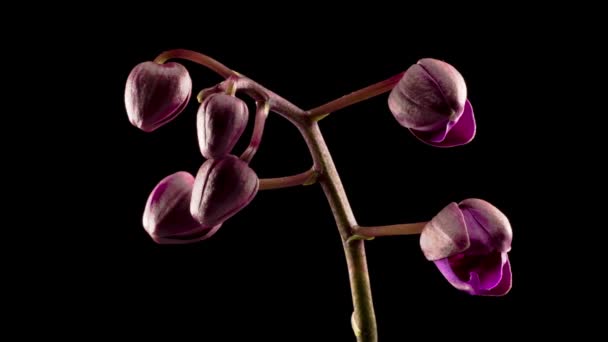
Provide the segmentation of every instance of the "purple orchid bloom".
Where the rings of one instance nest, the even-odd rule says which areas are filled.
[[[420,241],[421,248],[425,256],[429,261],[433,261],[445,278],[455,287],[472,295],[495,296],[501,296],[506,294],[510,291],[512,284],[512,277],[508,254],[511,248],[512,238],[512,230],[508,218],[495,207],[486,201],[478,199],[466,199],[458,204],[451,203],[439,212],[424,228],[421,234]]]
[[[218,159],[210,159],[204,162],[196,175],[190,207],[190,213],[197,221],[205,226],[214,226],[219,225],[237,213],[251,202],[259,190],[259,180],[255,172],[243,161],[232,154]]]
[[[401,79],[391,92],[388,99],[389,109],[400,124],[408,129],[420,140],[430,145],[438,147],[452,147],[467,144],[475,137],[476,125],[472,107],[467,97],[467,87],[462,76],[454,67],[447,63],[436,59],[425,58],[408,68]]]
[[[204,157],[211,159],[222,157],[230,153],[245,129],[248,121],[248,109],[246,103],[237,97],[222,93],[212,94],[205,98],[201,104],[197,116],[197,132],[200,150]]]
[[[146,231],[157,244],[182,244],[200,241],[207,239],[216,233],[221,225],[211,226],[205,226],[196,221],[190,214],[189,208],[194,180],[192,175],[184,171],[180,171],[166,177],[157,184],[149,196],[145,208],[143,218],[143,225]]]
[[[183,65],[173,62],[163,64],[147,61],[139,64],[133,68],[128,77],[126,85],[124,98],[127,114],[132,125],[146,132],[151,132],[155,130],[176,118],[185,108],[190,98],[192,89],[192,82],[187,70]]]

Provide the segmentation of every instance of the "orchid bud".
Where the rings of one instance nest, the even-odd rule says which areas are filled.
[[[454,67],[447,63],[436,59],[426,58],[408,68],[401,79],[391,92],[388,101],[389,109],[400,124],[408,129],[420,140],[428,144],[439,147],[451,147],[466,144],[474,138],[476,127],[472,106],[467,99],[467,88],[463,77]]]
[[[180,171],[166,177],[157,184],[149,196],[144,210],[143,221],[144,228],[154,241],[160,244],[178,244],[189,243],[204,240],[214,235],[221,225],[211,226],[204,226],[192,218],[189,209],[194,179],[192,175],[184,171]]]
[[[173,62],[163,64],[147,61],[139,64],[133,68],[128,77],[126,85],[124,98],[127,112],[131,124],[146,132],[151,132],[171,121],[184,110],[191,96],[192,82],[188,72],[183,65]]]
[[[221,224],[250,203],[257,193],[259,186],[259,180],[255,172],[243,161],[232,154],[218,159],[210,159],[204,162],[196,175],[190,207],[190,214],[204,226],[215,226]]]
[[[236,144],[246,127],[248,120],[248,109],[246,103],[242,100],[234,96],[223,93],[218,93],[210,95],[204,99],[199,108],[197,116],[197,130],[199,146],[202,154],[207,158],[218,158],[229,154]]]
[[[511,251],[512,231],[509,221],[505,215],[488,202],[478,199],[467,199],[458,204],[451,203],[439,212],[424,228],[421,234],[420,241],[421,248],[427,260],[433,261],[443,275],[454,287],[473,295],[502,296],[509,292],[511,288],[511,270],[507,252]]]

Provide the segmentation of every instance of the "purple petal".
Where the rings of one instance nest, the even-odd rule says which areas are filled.
[[[477,263],[472,265],[469,270],[471,279],[476,278],[475,285],[471,282],[472,287],[478,292],[479,292],[493,288],[502,280],[502,270],[504,263],[502,254],[498,253],[494,253],[492,254],[478,257]]]
[[[466,100],[463,113],[462,114],[457,121],[448,121],[439,129],[428,131],[421,131],[410,128],[410,130],[414,136],[423,142],[432,146],[445,148],[458,146],[466,144],[473,140],[476,133],[476,124],[473,111],[472,106],[469,100]]]
[[[507,293],[511,286],[511,276],[510,267],[507,255],[496,253],[489,255],[467,255],[465,252],[457,255],[435,261],[435,264],[446,279],[456,288],[472,295],[501,295]]]
[[[496,251],[492,238],[487,232],[479,223],[468,209],[463,209],[462,212],[466,225],[467,232],[469,236],[470,240],[470,246],[468,250],[467,249],[467,254],[472,255],[486,255]]]
[[[421,234],[420,241],[421,248],[426,258],[431,261],[445,258],[463,251],[469,248],[470,242],[462,212],[456,203],[451,203],[441,210],[424,228]]]
[[[472,293],[473,289],[468,283],[460,279],[460,278],[454,271],[447,258],[434,261],[435,265],[437,266],[439,270],[449,283],[456,288],[460,290],[468,293]]]
[[[512,229],[509,220],[501,211],[491,204],[484,200],[472,198],[460,202],[459,205],[466,217],[470,217],[475,220],[477,224],[472,226],[479,227],[485,231],[487,238],[483,239],[483,243],[493,250],[501,252],[507,252],[511,249],[512,239]],[[469,234],[477,234],[470,231]]]
[[[502,277],[500,282],[493,288],[489,290],[484,292],[483,295],[490,296],[503,296],[507,294],[511,290],[512,286],[512,274],[510,264],[508,257],[507,257],[502,269]]]

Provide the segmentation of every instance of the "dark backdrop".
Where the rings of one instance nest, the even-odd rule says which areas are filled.
[[[196,100],[174,121],[153,133],[146,134],[129,125],[123,103],[124,84],[132,67],[170,48],[188,48],[207,54],[255,80],[306,110],[403,71],[420,58],[431,57],[448,61],[464,74],[479,129],[472,144],[442,150],[422,144],[396,122],[387,108],[387,93],[338,112],[319,123],[360,225],[392,224],[427,220],[450,202],[472,197],[488,199],[510,218],[514,233],[512,253],[513,289],[507,296],[498,298],[471,297],[448,285],[434,265],[423,258],[416,236],[380,238],[366,243],[380,341],[414,340],[410,335],[480,341],[494,335],[522,336],[527,328],[542,334],[545,326],[533,317],[549,315],[559,304],[552,300],[546,285],[552,274],[538,248],[547,242],[548,228],[537,225],[541,196],[551,195],[542,166],[548,157],[545,140],[538,138],[538,125],[546,114],[535,90],[541,76],[529,73],[531,56],[548,42],[544,31],[513,32],[487,21],[471,28],[443,27],[429,30],[414,26],[378,25],[376,21],[322,29],[287,29],[289,20],[258,26],[245,25],[233,31],[220,24],[152,29],[152,23],[119,26],[116,31],[99,30],[90,34],[80,56],[91,71],[80,83],[89,90],[85,117],[77,134],[95,141],[86,147],[87,162],[76,172],[82,177],[83,201],[85,208],[72,215],[79,232],[66,259],[73,279],[65,288],[68,294],[60,301],[74,303],[72,320],[64,324],[82,327],[87,334],[155,333],[193,336],[200,341],[263,340],[268,341],[312,340],[351,341],[351,303],[344,257],[330,210],[319,185],[260,192],[251,204],[227,222],[212,239],[192,245],[156,246],[144,231],[140,221],[147,196],[159,179],[181,170],[195,173],[204,160],[198,151],[195,127]],[[279,115],[270,114],[261,147],[251,165],[260,177],[277,177],[301,172],[312,164],[298,131]],[[182,61],[193,78],[195,92],[222,79],[194,63]],[[248,142],[254,115],[236,150],[239,154]]]

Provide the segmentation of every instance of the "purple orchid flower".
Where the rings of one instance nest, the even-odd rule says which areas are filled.
[[[420,140],[430,145],[438,147],[452,147],[467,144],[475,137],[476,125],[472,107],[467,97],[467,88],[463,77],[454,67],[447,63],[436,59],[425,58],[408,68],[401,79],[391,92],[388,99],[389,109],[400,124],[408,129]]]
[[[439,212],[424,228],[421,234],[420,241],[421,248],[425,256],[429,261],[433,261],[445,278],[455,287],[472,295],[495,296],[502,296],[510,291],[512,284],[512,277],[508,254],[511,248],[512,238],[511,226],[506,216],[495,207],[486,201],[478,199],[466,199],[458,204],[451,203]]]
[[[190,213],[197,221],[205,226],[213,226],[220,225],[250,203],[257,193],[259,186],[259,180],[255,172],[243,161],[231,154],[218,159],[210,159],[204,162],[196,175],[190,207]]]
[[[204,157],[211,159],[222,157],[230,153],[245,129],[248,121],[248,109],[246,103],[237,97],[222,93],[212,94],[205,98],[201,104],[197,116],[197,132],[200,150]]]
[[[194,181],[194,177],[190,174],[184,171],[180,171],[166,177],[157,184],[149,196],[145,208],[143,218],[143,225],[146,231],[156,243],[163,244],[182,244],[200,241],[207,239],[216,233],[221,225],[211,226],[205,226],[196,221],[190,214],[189,208]]]
[[[186,68],[178,63],[172,62],[163,64],[147,61],[139,64],[132,69],[127,80],[124,99],[128,117],[132,125],[146,132],[151,132],[176,118],[185,108],[190,98],[192,89],[192,81]]]

